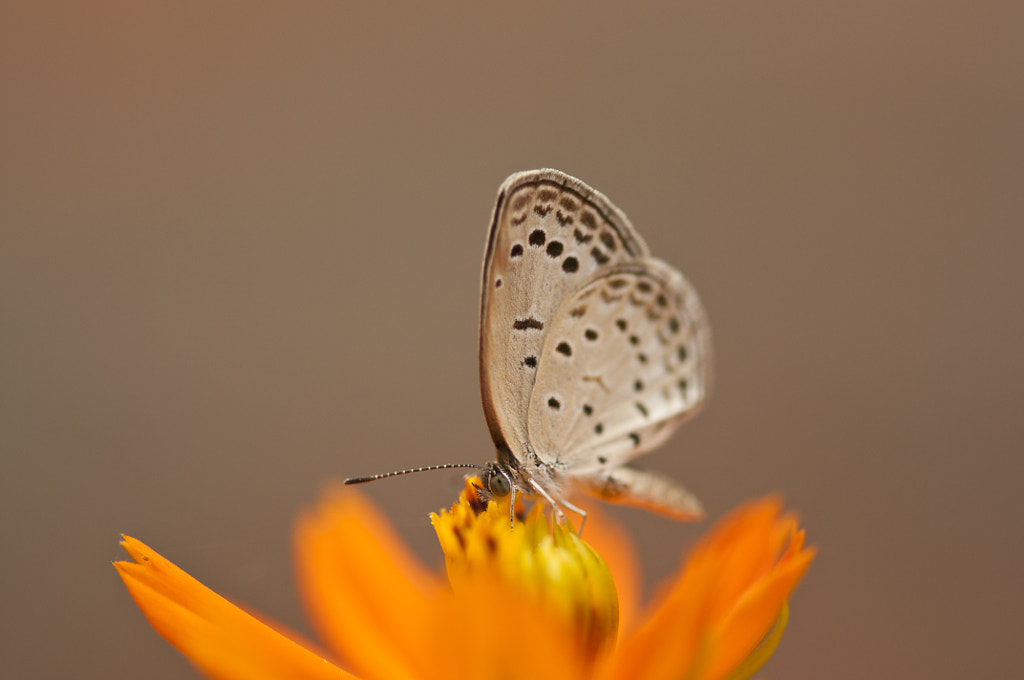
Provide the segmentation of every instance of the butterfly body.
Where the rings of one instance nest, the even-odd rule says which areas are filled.
[[[480,366],[482,401],[498,459],[483,470],[484,481],[495,480],[496,494],[506,488],[572,507],[565,496],[578,487],[614,502],[640,506],[679,519],[700,516],[700,505],[688,491],[666,476],[628,465],[629,461],[664,442],[681,422],[698,412],[709,390],[711,375],[710,329],[695,290],[677,270],[650,256],[646,245],[627,219],[608,199],[582,182],[554,169],[512,174],[499,189],[484,256],[480,327]]]

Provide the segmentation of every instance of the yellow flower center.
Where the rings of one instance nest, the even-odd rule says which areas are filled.
[[[518,503],[514,521],[510,527],[509,496],[484,503],[478,494],[479,479],[469,478],[458,501],[449,510],[430,516],[445,556],[448,578],[455,596],[473,601],[487,593],[501,593],[502,606],[530,607],[539,616],[556,621],[565,627],[585,658],[592,661],[614,645],[618,627],[618,601],[612,574],[597,552],[578,536],[572,526],[549,522],[538,502],[527,515]],[[477,602],[481,606],[490,606],[493,602]]]

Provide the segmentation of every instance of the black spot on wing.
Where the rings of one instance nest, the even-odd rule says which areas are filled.
[[[537,368],[537,356],[528,356],[524,358],[523,363],[526,366],[530,368]]]
[[[547,255],[550,257],[555,258],[559,257],[562,253],[564,248],[562,243],[558,241],[554,241],[549,242],[546,249]]]
[[[513,326],[514,330],[543,330],[544,324],[531,316],[526,319],[518,319],[514,321]]]
[[[559,400],[554,397],[550,397],[548,401],[548,406],[553,410],[559,410],[561,405]]]
[[[575,273],[579,268],[579,262],[577,258],[571,256],[564,259],[562,263],[562,270],[566,273]]]
[[[513,258],[520,257],[523,253],[523,246],[519,244],[515,244],[511,249],[510,253],[510,257]]]
[[[543,246],[546,241],[546,235],[544,231],[540,229],[535,229],[530,235],[528,241],[530,245],[537,247]]]
[[[569,343],[563,341],[559,343],[556,347],[556,351],[565,356],[571,356],[572,352],[572,349]]]
[[[598,332],[593,329],[589,328],[584,331],[584,336],[587,340],[594,341],[598,340]]]
[[[609,256],[603,252],[599,247],[595,247],[591,249],[590,254],[599,265],[603,265],[607,264],[610,260]]]

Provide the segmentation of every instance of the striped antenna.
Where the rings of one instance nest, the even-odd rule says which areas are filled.
[[[481,469],[481,466],[474,464],[444,464],[404,470],[368,476],[348,478],[344,480],[344,485],[360,484],[400,475],[419,472],[444,469],[461,468],[474,468]]]

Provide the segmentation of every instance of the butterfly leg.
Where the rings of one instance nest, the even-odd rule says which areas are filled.
[[[561,523],[565,523],[567,519],[565,514],[561,507],[561,504],[546,491],[536,480],[531,477],[528,482],[534,490],[552,507],[556,520]]]
[[[577,536],[581,536],[588,515],[585,510],[562,498],[561,503],[569,510],[581,516],[580,524],[577,531]]]
[[[514,527],[515,519],[516,497],[516,487],[513,483],[510,488],[510,529]]]

